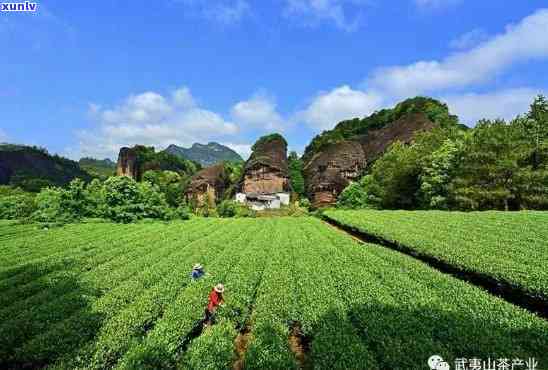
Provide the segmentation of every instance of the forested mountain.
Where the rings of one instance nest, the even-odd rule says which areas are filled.
[[[29,191],[38,191],[42,188],[49,185],[65,185],[75,178],[80,178],[86,180],[91,179],[91,176],[81,168],[77,162],[56,155],[51,155],[46,149],[21,145],[5,144],[0,144],[0,184],[18,186]]]
[[[342,121],[335,126],[332,130],[327,130],[314,137],[311,142],[305,149],[303,159],[306,163],[314,154],[324,149],[329,145],[345,140],[365,135],[371,130],[378,129],[396,121],[409,114],[414,113],[423,113],[432,122],[443,127],[454,126],[458,125],[458,117],[450,114],[447,105],[429,97],[415,97],[404,101],[398,104],[392,109],[383,109],[369,116],[362,118],[358,118]]]
[[[412,142],[395,141],[373,164],[369,163],[359,180],[352,183],[338,197],[339,206],[355,208],[408,209],[489,210],[494,210],[548,209],[548,101],[542,96],[538,96],[531,105],[529,111],[508,122],[503,120],[481,120],[472,128],[463,130],[456,122],[456,118],[439,109],[440,105],[431,103],[431,99],[415,98],[398,105],[395,110],[388,110],[391,115],[407,102],[418,101],[427,102],[425,114],[438,124],[432,129],[417,135]],[[372,118],[381,112],[365,119],[342,122],[335,129],[317,137],[307,149],[309,154],[321,149],[324,144],[356,131],[367,130],[369,121],[374,125],[384,120]],[[372,131],[365,137],[371,137]]]
[[[419,133],[434,130],[435,128],[459,130],[458,118],[450,113],[446,105],[432,98],[416,97],[404,101],[389,109],[384,109],[364,118],[357,118],[340,122],[331,130],[325,131],[315,137],[306,148],[303,157],[303,171],[307,195],[315,207],[326,206],[335,203],[340,193],[351,183],[359,180],[372,164],[379,158],[395,143],[411,144]]]
[[[214,142],[210,142],[206,144],[195,143],[189,148],[180,147],[176,145],[171,145],[164,151],[166,152],[184,159],[195,161],[199,163],[203,166],[208,166],[225,161],[244,161],[239,154],[233,150],[223,145]]]

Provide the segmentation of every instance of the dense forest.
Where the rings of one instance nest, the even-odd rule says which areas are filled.
[[[63,186],[69,183],[73,178],[80,178],[86,181],[91,180],[92,176],[81,168],[79,163],[55,154],[50,154],[47,149],[34,146],[30,146],[7,144],[0,144],[0,185],[9,185],[30,192],[37,192],[48,186]]]

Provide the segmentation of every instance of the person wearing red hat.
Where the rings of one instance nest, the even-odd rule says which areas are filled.
[[[224,303],[224,299],[223,294],[225,289],[223,284],[218,283],[212,290],[209,295],[208,304],[205,310],[205,314],[204,325],[207,326],[214,324],[215,318],[215,312],[220,305],[222,307]]]

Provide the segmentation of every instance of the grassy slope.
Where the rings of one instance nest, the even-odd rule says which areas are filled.
[[[154,368],[217,368],[230,366],[233,359],[233,342],[237,334],[234,328],[247,324],[251,332],[249,346],[244,360],[247,368],[288,368],[298,366],[288,344],[289,325],[293,321],[300,322],[304,334],[312,340],[308,361],[318,368],[383,368],[398,369],[421,368],[433,352],[452,362],[456,357],[536,357],[541,365],[548,363],[548,355],[541,349],[548,348],[548,324],[532,315],[465,283],[439,273],[408,257],[375,245],[364,246],[313,218],[223,219],[195,219],[185,223],[124,225],[102,224],[73,225],[47,231],[35,230],[27,225],[12,229],[13,225],[0,224],[3,257],[0,261],[0,293],[14,297],[0,312],[0,346],[5,352],[0,357],[9,364],[18,363],[46,364],[55,361],[58,368],[82,366],[134,368],[146,364]],[[227,285],[226,306],[220,313],[219,324],[192,341],[182,354],[180,344],[202,314],[208,291],[219,280]],[[195,284],[188,281],[189,267],[198,260],[204,263],[209,275]],[[17,285],[4,284],[7,280]]]

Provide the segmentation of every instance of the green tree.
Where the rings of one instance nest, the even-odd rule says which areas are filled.
[[[35,197],[36,209],[32,216],[36,220],[40,222],[59,223],[73,222],[81,219],[86,216],[87,210],[85,188],[85,183],[80,179],[73,179],[66,189],[58,187],[52,187],[44,189]]]
[[[176,172],[167,170],[166,171],[156,170],[148,170],[143,175],[143,181],[148,182],[158,187],[158,188],[164,195],[168,203],[172,207],[177,208],[183,201],[184,197],[183,197],[186,186],[187,177]]]
[[[147,182],[139,183],[125,176],[119,177],[112,177],[106,180],[104,184],[105,200],[105,217],[117,222],[132,222],[144,218],[151,218],[166,219],[172,216],[164,196],[157,187]]]
[[[296,193],[300,196],[304,196],[305,192],[305,186],[303,174],[303,163],[296,152],[292,150],[288,157],[288,163],[290,180],[292,189]]]
[[[339,196],[337,203],[337,207],[351,209],[358,209],[371,208],[371,204],[369,196],[363,185],[359,182],[353,182],[344,189]]]
[[[84,192],[86,201],[86,215],[90,217],[103,217],[105,210],[106,203],[105,196],[105,190],[102,181],[98,179],[94,179],[87,185]]]
[[[392,209],[399,208],[406,209],[415,208],[416,204],[415,195],[419,189],[419,184],[418,177],[420,173],[419,159],[416,150],[399,142],[395,142],[385,154],[380,159],[376,161],[372,169],[370,176],[371,181],[366,191],[370,192],[380,200],[380,205],[384,208],[388,208]]]
[[[409,145],[398,142],[393,143],[386,153],[374,163],[367,178],[363,183],[366,191],[369,195],[371,203],[381,208],[398,209],[412,209],[417,208],[421,205],[420,176],[431,154],[439,148],[452,132],[442,128],[438,128],[431,131],[418,134],[413,143]]]
[[[12,189],[8,190],[9,187],[0,186],[0,193],[0,219],[8,219],[12,220],[19,219],[27,219],[32,213],[36,211],[35,198],[35,194],[25,192],[19,189],[13,190]]]
[[[221,202],[217,208],[219,216],[222,217],[226,218],[235,217],[237,213],[237,208],[238,204],[234,201],[230,200],[225,200]]]
[[[524,118],[519,117],[515,122],[521,131],[521,140],[523,140],[530,143],[531,149],[530,160],[534,170],[536,170],[540,167],[543,160],[543,152],[546,152],[548,137],[548,102],[543,95],[538,95],[531,105],[528,113]]]
[[[132,200],[140,206],[141,214],[138,215],[139,218],[168,219],[173,216],[169,210],[169,206],[164,195],[157,186],[147,182],[142,182],[137,184],[137,186],[139,193],[137,198]]]
[[[430,156],[425,167],[424,167],[420,176],[420,190],[422,194],[424,208],[445,209],[449,208],[449,204],[450,184],[455,175],[456,168],[462,155],[462,142],[459,140],[454,141],[450,139],[446,139],[439,149],[433,152]]]
[[[515,128],[502,120],[491,121],[482,119],[472,131],[465,136],[462,160],[459,167],[457,175],[451,185],[454,190],[454,198],[460,208],[476,210],[493,209],[502,209],[506,210],[518,208],[515,201],[516,175],[520,169],[519,160],[521,153],[516,144],[518,142]]]
[[[235,196],[239,183],[242,177],[244,162],[238,161],[224,161],[223,163],[226,177],[225,184],[226,182],[226,187],[223,195],[225,200],[230,200]]]

